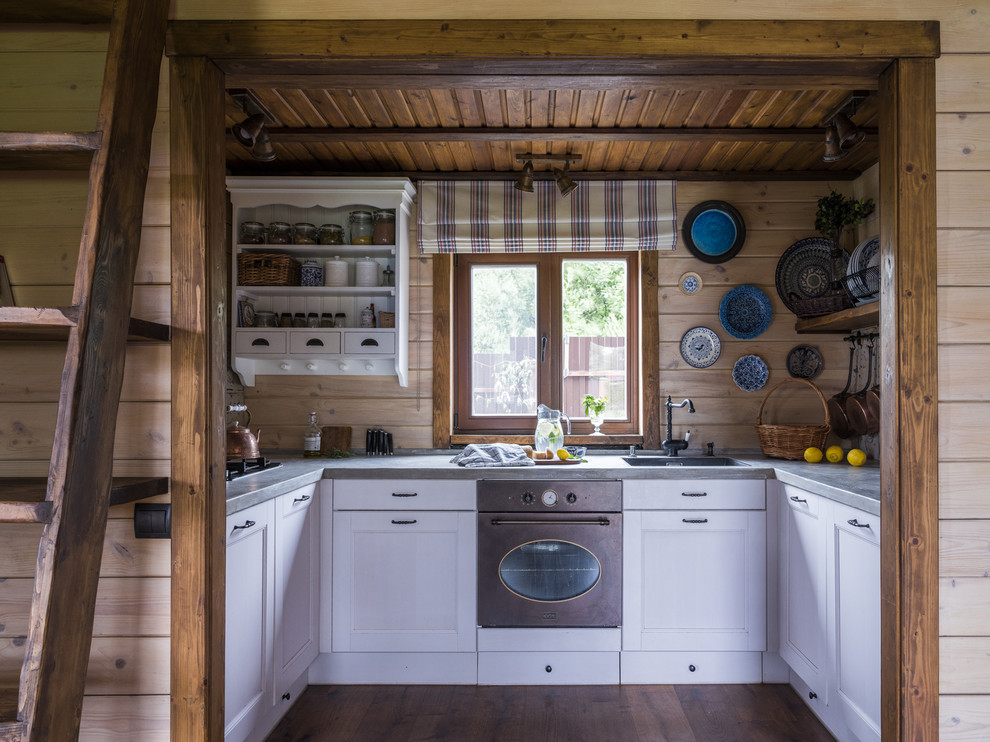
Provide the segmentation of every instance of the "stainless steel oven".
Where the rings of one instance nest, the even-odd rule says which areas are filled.
[[[478,522],[478,620],[481,627],[616,627],[621,625],[621,560],[622,526],[620,481],[480,480],[477,486]]]

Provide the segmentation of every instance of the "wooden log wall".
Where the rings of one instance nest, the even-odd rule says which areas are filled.
[[[133,539],[132,505],[111,508],[106,536],[80,739],[90,741],[168,740],[170,541]],[[0,174],[0,252],[6,260],[16,302],[21,305],[71,304],[72,286],[88,186],[86,172],[4,172]],[[107,40],[106,31],[47,31],[36,29],[0,34],[0,130],[89,130],[94,126]],[[46,476],[51,449],[65,343],[0,343],[0,476]],[[168,476],[170,467],[170,352],[166,344],[133,344],[128,350],[116,436],[114,474],[118,476]],[[134,317],[168,323],[169,318],[169,207],[167,74],[163,73],[134,296]],[[0,525],[0,686],[17,686],[41,527]]]

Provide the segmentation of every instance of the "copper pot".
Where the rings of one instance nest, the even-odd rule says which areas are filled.
[[[830,420],[831,430],[838,438],[849,438],[852,434],[844,403],[849,394],[849,390],[852,380],[856,342],[851,340],[850,344],[849,365],[846,384],[842,391],[830,398],[827,405]]]
[[[259,447],[260,429],[257,434],[253,434],[248,428],[250,421],[250,412],[246,412],[247,416],[246,426],[242,426],[236,421],[226,430],[226,459],[252,459],[260,457]]]
[[[871,406],[869,402],[869,395],[871,391],[872,374],[874,355],[874,347],[871,339],[868,343],[868,357],[867,378],[863,389],[847,398],[844,403],[847,417],[849,421],[851,430],[857,435],[874,434],[879,431],[879,417],[877,413],[878,409]]]

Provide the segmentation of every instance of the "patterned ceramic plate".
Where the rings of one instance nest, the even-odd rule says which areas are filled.
[[[865,270],[869,267],[875,267],[879,265],[879,236],[873,236],[860,243],[851,255],[847,268],[847,276],[850,276],[849,287],[855,298],[865,298],[874,294],[874,287],[869,286],[861,275],[854,275]]]
[[[831,291],[832,255],[832,242],[824,238],[806,238],[796,242],[783,253],[777,264],[775,282],[778,295],[788,309],[796,313],[796,301],[823,296]],[[842,262],[843,274],[848,263],[848,255],[843,249],[839,258]]]
[[[766,384],[769,374],[768,367],[760,357],[755,355],[745,355],[738,359],[733,368],[732,377],[737,386],[744,391],[750,392],[759,390]]]
[[[681,341],[680,350],[683,359],[691,366],[695,368],[707,368],[714,364],[720,356],[720,339],[714,331],[704,326],[699,326],[690,329],[684,334]]]
[[[823,360],[817,348],[809,345],[797,345],[789,352],[786,362],[788,371],[792,377],[810,380],[818,376],[823,368]]]
[[[694,295],[699,292],[703,285],[701,277],[698,273],[692,272],[686,272],[680,276],[678,284],[680,291],[686,295]]]
[[[745,240],[745,225],[739,212],[727,202],[715,200],[700,203],[691,209],[685,218],[682,229],[682,234],[688,250],[697,258],[708,263],[722,263],[734,257],[740,250]]]
[[[751,339],[760,335],[769,327],[772,317],[772,304],[764,292],[752,285],[740,285],[729,291],[722,299],[719,309],[719,318],[722,325],[729,334],[738,339]]]

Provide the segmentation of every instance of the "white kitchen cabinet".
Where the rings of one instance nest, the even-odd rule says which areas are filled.
[[[837,707],[845,723],[860,742],[880,742],[881,607],[880,596],[880,518],[838,503],[832,503],[832,516],[829,545],[831,582],[829,613],[834,617],[834,625],[829,635],[834,666],[829,687],[829,703]]]
[[[272,706],[272,652],[274,637],[274,502],[268,501],[229,516],[226,527],[225,710],[225,741],[236,742],[246,740]]]
[[[320,508],[316,501],[316,483],[277,498],[277,507],[275,570],[276,570],[274,653],[274,699],[277,704],[288,693],[291,686],[306,670],[319,653]]]
[[[828,500],[789,485],[783,485],[783,502],[780,509],[779,536],[779,606],[780,656],[804,681],[815,695],[824,703],[826,678],[826,566],[826,523]]]
[[[229,177],[226,181],[232,204],[232,307],[231,314],[232,365],[246,385],[253,385],[256,374],[367,375],[397,375],[400,386],[407,386],[409,317],[409,234],[410,212],[415,189],[409,179]],[[244,222],[281,223],[342,224],[346,236],[350,211],[395,210],[395,244],[300,245],[246,244],[239,241],[240,227]],[[239,280],[240,257],[254,255],[286,256],[300,263],[311,258],[321,266],[338,257],[347,264],[348,286],[253,285]],[[322,328],[246,327],[243,308],[247,301],[254,311],[311,315],[347,315],[342,327]],[[360,326],[361,310],[371,307],[394,314],[394,327],[365,328]],[[356,286],[357,262],[368,258],[379,264],[374,286]],[[386,270],[392,271],[392,285],[383,285]]]

